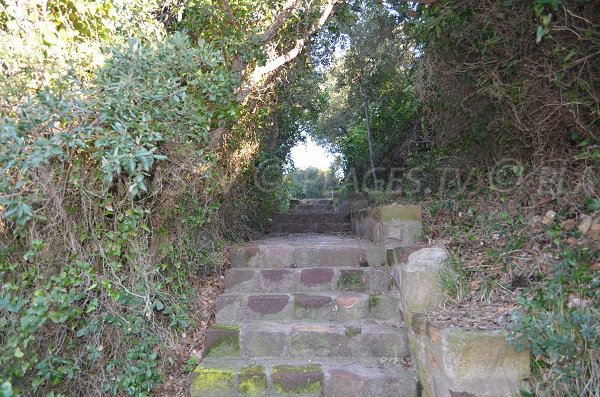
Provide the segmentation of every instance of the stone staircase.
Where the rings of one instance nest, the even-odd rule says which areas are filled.
[[[273,237],[249,243],[232,251],[232,268],[225,273],[225,293],[217,299],[216,323],[207,330],[202,363],[195,372],[191,396],[284,396],[289,395],[338,397],[363,396],[417,396],[416,376],[410,364],[406,329],[400,320],[398,299],[391,291],[392,286],[389,272],[383,268],[386,249],[367,240],[338,235],[299,234],[285,237]],[[330,214],[319,212],[331,208],[331,200],[307,202],[292,203],[291,212],[281,224],[296,224],[299,231],[320,217],[324,224],[330,224]],[[302,222],[309,214],[316,217],[309,222]]]
[[[351,229],[333,213],[331,200],[301,200],[292,202],[290,213],[277,216],[274,228],[293,234],[274,236],[235,247],[230,251],[232,267],[225,272],[225,292],[217,298],[216,321],[205,333],[203,360],[193,374],[191,397],[224,396],[412,397],[480,396],[485,397],[510,397],[523,387],[530,373],[530,354],[526,351],[518,352],[506,342],[507,332],[501,329],[480,330],[436,322],[429,314],[439,309],[443,301],[443,291],[439,281],[449,254],[444,247],[421,244],[421,210],[419,206],[391,205],[354,210],[351,216],[352,231],[362,239],[323,225],[339,224]],[[327,231],[331,234],[301,233],[308,231]]]
[[[350,213],[334,213],[333,199],[306,199],[302,200],[291,200],[288,213],[277,214],[274,218],[270,233],[277,234],[316,233],[342,233],[351,231],[350,217]]]

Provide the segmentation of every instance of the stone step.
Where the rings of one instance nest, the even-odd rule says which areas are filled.
[[[346,236],[339,236],[311,234],[277,237],[255,241],[242,246],[233,247],[230,252],[232,267],[275,268],[292,268],[346,266],[379,266],[385,263],[386,249],[369,241]]]
[[[382,292],[391,290],[393,286],[389,269],[381,267],[338,267],[330,268],[315,267],[311,268],[299,268],[295,269],[289,268],[262,269],[246,268],[230,268],[225,273],[225,288],[228,293],[277,292],[306,292],[329,291]]]
[[[310,213],[314,214],[321,213],[334,213],[334,205],[298,205],[296,206],[290,206],[287,213]]]
[[[302,224],[311,223],[350,223],[350,214],[334,213],[303,213],[299,212],[297,213],[284,213],[276,214],[273,219],[273,223],[298,223]]]
[[[291,222],[285,223],[279,222],[273,224],[270,229],[271,233],[295,234],[306,233],[321,233],[325,234],[338,233],[348,233],[352,231],[351,224],[349,223],[325,223],[321,222],[315,223],[301,223]]]
[[[336,360],[328,359],[299,360],[207,358],[194,371],[191,383],[191,397],[258,396],[292,396],[347,397],[417,397],[417,383],[414,369],[394,362],[384,362],[376,360],[361,360],[357,358]]]
[[[333,199],[331,198],[315,198],[311,199],[291,199],[290,201],[290,205],[305,204],[333,204]]]
[[[397,296],[377,294],[369,294],[354,292],[319,292],[321,293],[239,294],[232,294],[226,293],[219,296],[216,301],[216,322],[221,323],[236,324],[242,321],[269,320],[291,321],[298,320],[325,321],[335,321],[339,322],[366,319],[379,319],[386,320],[399,318],[399,305]]]
[[[407,334],[405,329],[398,325],[389,325],[389,323],[370,320],[343,323],[287,322],[245,322],[240,325],[214,325],[206,330],[203,357],[240,357],[251,358],[264,357],[279,358],[348,357],[373,357],[404,358],[409,354],[407,346]]]

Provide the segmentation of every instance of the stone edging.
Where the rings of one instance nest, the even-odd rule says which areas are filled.
[[[416,245],[421,236],[421,211],[419,206],[405,206],[393,205],[366,209],[352,213],[352,228],[355,234],[372,240],[387,247],[385,264],[392,266],[392,277],[397,290],[402,316],[408,331],[409,347],[421,385],[423,397],[469,397],[473,396],[500,397],[517,395],[524,381],[530,374],[530,355],[528,351],[518,353],[506,341],[506,332],[501,330],[475,330],[444,326],[436,326],[427,320],[426,313],[437,310],[443,302],[443,293],[440,283],[440,273],[444,268],[449,254],[444,247]]]

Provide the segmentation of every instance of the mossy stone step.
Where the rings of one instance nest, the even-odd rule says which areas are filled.
[[[360,397],[414,397],[416,393],[416,384],[414,371],[397,364],[371,360],[352,359],[302,360],[235,360],[224,358],[208,358],[203,361],[193,374],[191,393],[191,397],[232,396],[289,396]]]
[[[307,222],[302,223],[292,222],[279,222],[272,225],[270,229],[271,233],[294,234],[309,233],[321,233],[325,234],[330,233],[338,233],[351,232],[352,228],[350,223],[328,222],[315,222],[311,223]]]
[[[401,326],[388,322],[367,320],[342,323],[284,322],[246,322],[239,325],[214,325],[206,331],[203,357],[244,357],[248,358],[263,357],[281,358],[286,357],[374,357],[403,358],[408,355],[407,331]]]
[[[273,223],[290,223],[294,222],[299,224],[310,223],[341,223],[350,224],[350,214],[338,213],[305,213],[298,212],[294,213],[284,213],[276,214],[273,218]]]

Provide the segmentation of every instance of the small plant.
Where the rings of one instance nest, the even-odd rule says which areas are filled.
[[[539,393],[561,396],[576,395],[594,395],[600,386],[593,373],[597,353],[600,349],[600,335],[597,330],[597,326],[600,322],[600,275],[589,268],[591,263],[600,260],[600,253],[582,249],[564,249],[560,254],[560,259],[553,268],[551,276],[540,285],[526,291],[518,300],[520,308],[514,315],[510,330],[510,340],[518,350],[529,349],[535,359],[533,365],[538,383]]]
[[[197,367],[201,360],[199,356],[195,355],[191,355],[186,361],[182,369],[182,372],[188,374],[186,373],[190,373]]]

